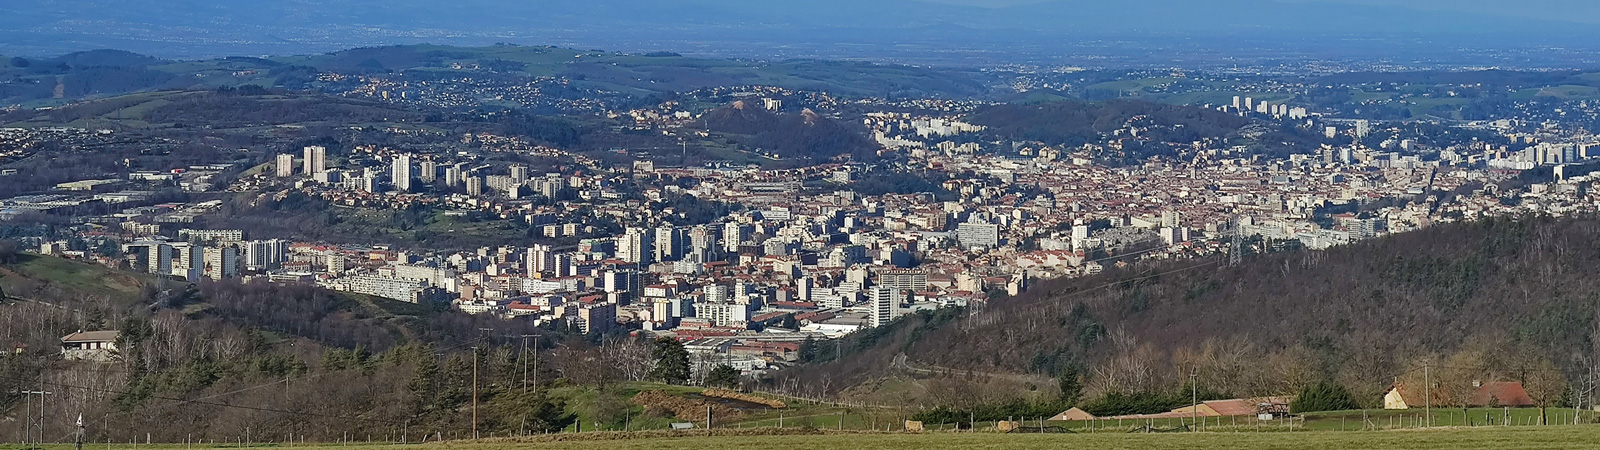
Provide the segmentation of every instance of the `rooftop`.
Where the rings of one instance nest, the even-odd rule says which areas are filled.
[[[63,343],[98,342],[113,342],[117,340],[119,332],[115,330],[105,330],[103,331],[91,331],[85,332],[81,331],[61,338]]]

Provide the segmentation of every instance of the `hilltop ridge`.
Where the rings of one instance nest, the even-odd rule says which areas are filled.
[[[1053,376],[1071,368],[1082,373],[1090,395],[1161,390],[1186,382],[1190,367],[1200,372],[1201,388],[1234,396],[1283,395],[1322,378],[1339,382],[1370,407],[1393,381],[1425,363],[1475,361],[1462,377],[1519,379],[1531,367],[1552,367],[1574,380],[1596,370],[1583,361],[1593,361],[1600,287],[1582,268],[1600,265],[1600,249],[1588,244],[1600,237],[1600,219],[1531,217],[1493,219],[1444,225],[1320,251],[1286,250],[1252,256],[1236,267],[1218,259],[1140,263],[1087,278],[1045,281],[1019,297],[993,301],[986,309],[955,314],[912,314],[890,327],[859,332],[844,339],[842,359],[826,346],[817,347],[814,363],[778,377],[775,381],[828,379],[832,389],[843,389],[896,373],[892,361],[902,353],[912,365],[940,367],[957,374],[967,371]],[[1246,249],[1266,250],[1280,244],[1254,240]],[[975,394],[929,393],[967,399]]]

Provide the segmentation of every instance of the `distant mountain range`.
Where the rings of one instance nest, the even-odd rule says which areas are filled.
[[[570,81],[573,88],[594,90],[583,93],[589,99],[675,93],[713,87],[757,84],[800,90],[824,91],[847,99],[867,96],[965,98],[988,95],[995,79],[979,71],[922,67],[854,61],[796,60],[765,62],[689,57],[668,53],[637,55],[531,46],[502,45],[471,47],[424,45],[399,45],[342,50],[318,55],[256,57],[230,57],[176,61],[120,50],[92,50],[51,57],[0,57],[0,105],[48,106],[83,97],[117,95],[144,90],[233,88],[247,85],[316,90],[313,79],[318,71],[346,73],[429,71],[457,64],[499,63],[501,67],[489,77],[509,77],[520,82],[539,76],[560,76]]]
[[[1362,38],[1386,36],[1448,40],[1453,44],[1565,43],[1576,45],[1591,41],[1597,6],[1554,0],[1522,2],[1529,10],[1547,2],[1575,13],[1511,15],[1486,4],[1445,10],[1438,2],[1414,1],[1411,7],[1314,1],[1234,0],[1068,0],[993,8],[907,0],[696,0],[674,1],[620,0],[554,0],[532,1],[469,0],[441,3],[416,0],[160,1],[131,6],[111,0],[52,0],[11,4],[0,18],[0,53],[37,55],[98,48],[121,48],[164,57],[193,57],[235,54],[276,54],[328,51],[355,46],[424,42],[464,45],[504,42],[602,47],[623,50],[665,50],[737,53],[766,56],[892,57],[905,46],[930,46],[923,51],[1006,53],[1028,49],[1045,54],[1071,48],[1106,40],[1184,44],[1195,38],[1243,38],[1271,53],[1273,43],[1316,37]]]

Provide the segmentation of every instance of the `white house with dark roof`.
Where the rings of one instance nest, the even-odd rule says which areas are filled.
[[[118,356],[116,343],[120,333],[115,330],[106,330],[104,331],[82,331],[62,337],[62,354],[64,359],[73,360],[108,362],[113,360]]]

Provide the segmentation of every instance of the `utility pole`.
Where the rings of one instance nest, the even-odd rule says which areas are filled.
[[[477,413],[479,396],[478,367],[478,356],[479,346],[472,346],[473,356],[473,383],[472,406],[472,433],[475,440],[478,438],[478,417]]]
[[[539,370],[538,366],[539,360],[539,346],[538,342],[539,336],[535,335],[534,337],[533,360],[533,384],[536,394],[538,391],[538,387],[539,383],[538,378]]]
[[[535,391],[537,392],[537,369],[538,335],[528,334],[523,334],[523,351],[521,360],[522,364],[522,392],[526,395],[528,387],[529,374],[527,358],[529,355],[528,338],[533,337],[534,341],[533,352],[532,354],[534,359],[533,364]]]
[[[519,358],[520,365],[522,366],[522,393],[525,395],[527,391],[527,386],[528,378],[527,373],[528,341],[527,339],[529,335],[522,335],[522,352]]]
[[[1431,388],[1430,363],[1425,363],[1424,369],[1425,375],[1425,423],[1424,427],[1431,427]]]
[[[39,395],[38,426],[38,436],[35,440],[34,434],[33,417],[31,410],[33,404],[25,399],[24,402],[28,409],[25,414],[25,418],[27,425],[24,440],[25,446],[30,439],[36,444],[42,444],[43,437],[45,436],[45,396],[53,394],[51,392],[43,391],[42,383],[39,390],[29,391],[20,391],[24,395]]]
[[[1198,419],[1197,383],[1197,368],[1191,368],[1191,377],[1192,411],[1192,419]],[[1198,431],[1198,426],[1195,430]]]
[[[32,439],[32,421],[33,417],[32,410],[32,404],[30,399],[24,397],[22,400],[25,406],[24,416],[25,424],[25,431],[20,443],[25,449],[28,445],[28,441]],[[29,391],[22,391],[22,395],[31,395]]]
[[[479,345],[473,346],[473,387],[472,410],[472,431],[474,440],[479,439],[478,426],[479,379],[478,381],[479,365],[478,357],[479,355],[479,350],[483,345],[484,332],[493,330],[490,328],[479,328],[480,333],[479,338]]]

